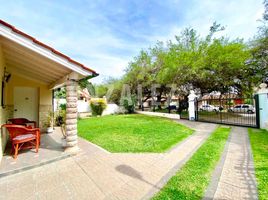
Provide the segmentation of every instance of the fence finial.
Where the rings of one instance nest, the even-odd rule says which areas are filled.
[[[257,91],[257,95],[258,94],[268,93],[268,91],[267,84],[265,83],[261,83],[259,86],[260,89]]]

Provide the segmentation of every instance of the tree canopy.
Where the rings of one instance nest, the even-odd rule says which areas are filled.
[[[205,37],[201,37],[195,29],[191,28],[184,29],[180,34],[175,36],[175,41],[170,40],[166,42],[162,42],[158,41],[153,47],[141,50],[137,56],[132,59],[129,63],[122,78],[106,82],[105,84],[98,85],[96,90],[103,96],[105,92],[112,88],[114,89],[110,96],[110,101],[118,103],[125,83],[128,85],[132,94],[138,94],[142,91],[144,101],[150,98],[154,92],[159,102],[162,96],[167,96],[175,84],[175,89],[174,93],[182,97],[186,97],[190,90],[194,89],[197,92],[202,95],[206,93],[217,92],[225,93],[234,92],[239,95],[252,95],[254,87],[258,86],[263,81],[267,81],[268,73],[267,65],[268,47],[268,0],[264,0],[265,11],[262,22],[262,26],[260,26],[258,34],[254,40],[246,43],[243,39],[237,39],[231,40],[225,36],[217,37],[217,33],[226,30],[223,26],[214,22]]]
[[[265,11],[263,15],[262,24],[259,28],[258,34],[257,35],[255,39],[251,43],[251,50],[252,58],[249,63],[249,68],[251,72],[252,82],[257,83],[261,82],[265,82],[268,83],[268,65],[267,67],[268,61],[268,0],[264,0]]]
[[[198,35],[197,31],[191,28],[186,28],[181,34],[176,36],[176,41],[168,41],[167,43],[159,42],[154,46],[147,50],[143,50],[130,62],[125,75],[122,79],[124,83],[129,84],[132,92],[137,92],[138,85],[142,86],[144,96],[150,97],[152,93],[152,84],[158,84],[156,93],[160,96],[170,92],[170,85],[175,84],[177,89],[177,93],[181,95],[187,95],[190,89],[194,89],[202,94],[217,91],[224,93],[234,91],[241,93],[246,92],[252,87],[248,87],[251,83],[248,79],[248,73],[246,61],[250,59],[250,52],[245,43],[241,39],[231,40],[225,37],[215,38],[214,34],[219,31],[223,31],[225,28],[215,22],[211,27],[208,35],[203,38]]]

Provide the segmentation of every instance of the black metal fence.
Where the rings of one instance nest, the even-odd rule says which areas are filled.
[[[253,98],[249,98],[215,99],[196,99],[196,120],[199,121],[210,122],[224,124],[237,125],[241,126],[254,127],[259,128],[259,116],[258,95]]]
[[[196,100],[195,104],[196,106],[195,111],[196,109],[196,121],[200,121],[216,123],[223,124],[243,126],[259,128],[259,112],[258,97],[257,95],[251,98],[210,98],[204,99],[204,97]],[[188,108],[188,103],[186,100],[175,105],[169,105],[165,104],[158,106],[149,105],[146,107],[139,108],[139,110],[155,112],[179,114],[181,119],[189,119]]]

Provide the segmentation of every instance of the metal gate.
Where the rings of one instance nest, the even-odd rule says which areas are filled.
[[[199,121],[210,122],[224,124],[251,127],[259,128],[259,112],[258,97],[257,95],[253,98],[243,98],[209,99],[196,99],[196,120]]]

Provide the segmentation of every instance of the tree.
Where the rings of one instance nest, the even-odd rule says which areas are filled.
[[[80,80],[79,81],[78,83],[80,88],[83,90],[83,89],[87,89],[87,90],[90,95],[90,96],[94,97],[96,94],[95,88],[93,84],[90,82],[89,83],[89,79],[92,77],[88,77],[84,78]]]
[[[199,78],[200,79],[196,78],[195,88],[200,88],[201,93],[209,93],[215,91],[223,93],[227,93],[231,91],[235,91],[241,95],[252,92],[249,78],[247,70],[246,61],[250,58],[250,54],[246,46],[242,40],[238,40],[230,41],[224,38],[214,39],[212,43],[207,47],[206,51],[206,55],[202,55],[203,58],[198,69]]]
[[[225,37],[215,38],[215,32],[222,31],[226,28],[215,22],[210,28],[208,35],[203,38],[198,35],[197,31],[191,28],[187,28],[182,31],[180,35],[175,36],[176,41],[158,42],[153,47],[146,50],[141,50],[139,54],[130,62],[122,78],[105,85],[101,87],[107,88],[113,84],[115,89],[112,95],[112,99],[116,102],[120,99],[121,91],[124,84],[128,84],[132,94],[139,94],[138,87],[142,85],[143,101],[151,98],[155,87],[155,94],[159,103],[163,97],[167,97],[171,91],[175,94],[181,97],[181,101],[187,101],[187,96],[190,90],[194,89],[201,94],[210,93],[214,91],[225,93],[234,91],[241,95],[251,93],[252,89],[252,72],[256,67],[249,68],[246,64],[250,59],[251,55],[248,47],[242,39],[230,40]],[[176,91],[170,87],[172,85],[176,85]]]
[[[101,97],[106,96],[108,89],[108,87],[104,84],[99,84],[94,86],[96,91],[96,96],[100,98],[103,98]]]
[[[243,40],[239,40],[229,41],[229,39],[224,37],[218,38],[214,38],[213,35],[218,31],[224,30],[224,27],[214,22],[208,35],[204,38],[201,38],[194,29],[190,28],[185,29],[179,36],[176,36],[176,42],[168,42],[168,52],[163,67],[160,71],[159,75],[162,80],[171,81],[176,84],[177,84],[180,95],[188,95],[189,90],[192,89],[198,90],[200,94],[209,93],[213,91],[218,91],[223,93],[228,92],[232,89],[235,89],[241,93],[242,88],[245,89],[244,84],[248,82],[246,79],[248,77],[245,72],[246,68],[245,62],[250,56],[246,46],[243,42]]]
[[[64,87],[60,88],[59,88],[55,90],[54,91],[54,98],[59,99],[63,98],[64,100],[66,97],[66,88]]]
[[[251,81],[257,85],[261,82],[265,82],[268,83],[268,31],[268,0],[264,1],[265,10],[262,21],[262,26],[259,27],[258,35],[256,36],[255,40],[251,42],[251,50],[252,58],[248,61],[248,65],[250,73]]]
[[[121,92],[122,91],[123,83],[121,79],[108,78],[110,79],[106,80],[101,84],[95,85],[96,95],[97,97],[101,98],[105,96],[106,96],[107,100],[109,103],[113,103],[120,104]]]

